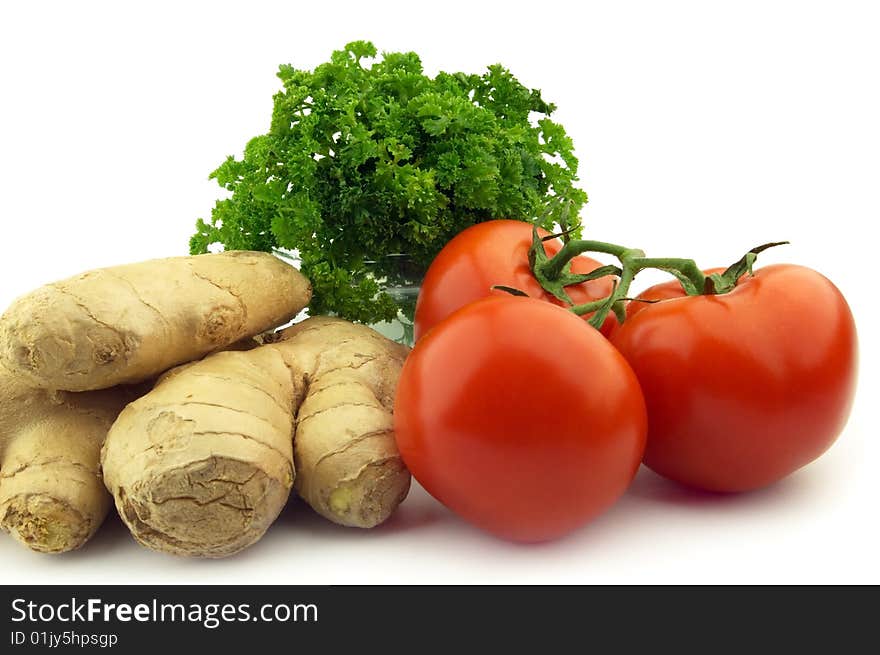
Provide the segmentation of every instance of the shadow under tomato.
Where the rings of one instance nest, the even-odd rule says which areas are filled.
[[[647,468],[642,466],[626,494],[635,499],[652,503],[671,504],[682,506],[700,507],[710,505],[720,507],[736,507],[757,506],[791,501],[793,497],[811,495],[819,483],[809,475],[798,472],[778,482],[763,488],[747,492],[732,493],[708,491],[682,484],[663,477]]]

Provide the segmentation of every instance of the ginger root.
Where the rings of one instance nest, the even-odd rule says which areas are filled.
[[[320,514],[346,526],[372,527],[386,520],[407,494],[411,480],[395,447],[392,413],[395,386],[407,350],[366,327],[335,318],[311,318],[259,343],[249,338],[289,320],[310,301],[309,282],[293,268],[266,253],[230,252],[217,255],[165,259],[88,272],[44,287],[15,301],[0,319],[0,524],[28,546],[44,552],[62,552],[80,546],[95,532],[109,509],[108,489],[121,516],[139,542],[159,551],[216,558],[232,554],[257,541],[281,512],[293,488]],[[160,376],[149,393],[119,385]]]
[[[285,505],[294,480],[302,497],[321,514],[343,525],[371,527],[385,520],[405,497],[411,481],[394,443],[391,414],[395,387],[406,349],[365,327],[335,318],[314,317],[280,333],[280,340],[248,351],[218,353],[170,372],[149,393],[127,407],[110,430],[101,453],[104,477],[123,519],[139,542],[158,551],[219,558],[239,551],[259,539]]]
[[[15,300],[0,319],[0,361],[12,372],[40,388],[85,391],[146,380],[176,365],[193,360],[290,320],[310,301],[311,285],[298,270],[266,252],[230,251],[224,253],[162,259],[90,271],[46,286]]]
[[[92,536],[105,519],[112,503],[99,472],[99,451],[108,429],[124,405],[136,395],[137,389],[121,387],[88,393],[52,392],[23,385],[17,377],[0,368],[0,509],[0,526],[20,542],[33,550],[46,553],[61,553],[80,547]]]
[[[264,346],[251,351],[218,353],[162,377],[152,391],[128,406],[110,429],[101,455],[106,484],[114,497],[120,515],[141,545],[176,554],[221,557],[238,551],[259,539],[286,503],[293,479],[292,423],[294,379],[276,350]]]
[[[280,332],[281,341],[278,345],[299,372],[307,392],[296,416],[294,459],[297,472],[295,490],[314,510],[332,521],[347,526],[369,528],[384,522],[407,495],[411,476],[403,465],[394,440],[392,411],[397,380],[408,349],[387,339],[370,328],[327,317],[314,317]]]

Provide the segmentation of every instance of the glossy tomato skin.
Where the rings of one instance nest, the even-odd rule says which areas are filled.
[[[688,485],[717,492],[747,491],[772,484],[817,458],[831,446],[846,423],[854,394],[857,372],[857,337],[852,313],[839,290],[824,276],[808,268],[791,265],[772,265],[757,270],[753,276],[744,276],[729,294],[686,297],[676,282],[647,290],[641,297],[667,299],[660,303],[641,305],[614,334],[611,340],[635,370],[646,398],[650,428],[644,463],[659,474]]]
[[[535,299],[509,296],[487,298],[466,306],[439,323],[417,343],[403,367],[397,389],[394,414],[397,443],[407,467],[428,492],[466,520],[500,537],[525,543],[558,538],[580,526],[612,504],[628,487],[642,459],[647,428],[644,402],[636,378],[624,359],[600,333],[563,308]]]
[[[414,333],[416,341],[435,325],[456,310],[475,300],[505,292],[491,290],[494,285],[503,285],[519,289],[531,297],[541,299],[556,305],[563,305],[560,301],[544,291],[531,272],[529,265],[528,254],[532,241],[532,224],[511,220],[493,220],[476,224],[460,232],[441,250],[428,269],[416,304]],[[612,292],[612,278],[606,277],[579,285],[571,286],[566,289],[575,304],[585,303],[603,298]],[[602,264],[584,255],[572,259],[572,273],[588,273]],[[556,254],[562,246],[559,240],[545,241],[545,248],[549,256]],[[611,314],[603,324],[602,332],[608,334],[617,322]],[[542,237],[550,234],[539,227],[538,232]]]
[[[644,309],[652,304],[651,302],[639,302],[639,300],[652,301],[657,301],[666,300],[683,297],[686,295],[680,282],[676,278],[667,282],[654,285],[644,291],[637,296],[637,300],[627,302],[626,307],[626,316],[627,320]],[[704,274],[722,273],[726,270],[722,267],[703,270]],[[621,325],[615,325],[615,332]]]

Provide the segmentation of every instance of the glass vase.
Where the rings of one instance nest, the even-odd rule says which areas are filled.
[[[409,255],[402,253],[387,255],[380,259],[363,262],[379,284],[381,291],[388,294],[401,308],[394,320],[371,324],[370,327],[387,337],[399,343],[409,346],[414,345],[414,315],[416,302],[425,273],[424,269],[415,264]]]

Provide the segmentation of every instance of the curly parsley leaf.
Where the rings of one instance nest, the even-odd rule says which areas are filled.
[[[420,58],[414,53],[385,53],[379,59],[374,44],[358,40],[333,53],[329,61],[309,71],[282,64],[278,73],[284,88],[276,94],[269,132],[248,141],[242,158],[228,157],[210,176],[232,196],[217,202],[209,220],[198,219],[189,249],[194,253],[205,252],[216,243],[230,249],[297,250],[303,273],[313,281],[312,314],[331,313],[366,323],[393,319],[400,310],[413,311],[382,291],[380,283],[403,283],[418,276],[450,238],[472,224],[498,217],[529,221],[548,229],[575,227],[588,195],[576,186],[578,161],[564,128],[549,118],[555,107],[542,99],[540,91],[524,87],[503,65],[490,65],[484,74],[441,73],[432,78],[424,74]],[[410,271],[401,271],[399,253],[407,253]]]

